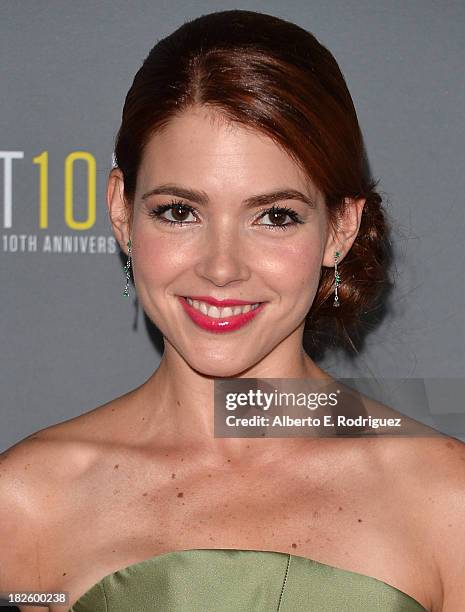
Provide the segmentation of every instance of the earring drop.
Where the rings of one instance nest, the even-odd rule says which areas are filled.
[[[126,282],[124,290],[122,295],[125,297],[129,297],[129,285],[130,277],[131,255],[131,241],[130,239],[127,243],[128,251],[128,257],[127,262],[123,269],[126,273]]]
[[[338,294],[338,287],[340,284],[341,280],[340,275],[338,271],[337,264],[340,253],[336,251],[334,256],[335,276],[335,294],[334,298],[333,307],[340,307],[340,304]]]

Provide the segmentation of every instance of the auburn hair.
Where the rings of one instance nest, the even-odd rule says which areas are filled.
[[[339,265],[341,283],[338,288],[340,307],[333,309],[334,269],[322,267],[318,290],[306,320],[306,328],[315,344],[320,340],[354,348],[385,290],[390,284],[388,277],[389,242],[387,217],[367,163],[362,136],[353,102],[344,78],[334,57],[312,34],[295,24],[270,15],[244,10],[227,10],[204,15],[184,24],[153,47],[135,76],[124,103],[122,121],[115,143],[115,161],[124,176],[124,193],[130,221],[139,167],[145,147],[152,135],[190,107],[202,105],[220,113],[225,119],[254,129],[269,137],[286,150],[324,196],[330,224],[336,228],[338,217],[344,212],[345,198],[366,198],[360,228],[353,245]]]

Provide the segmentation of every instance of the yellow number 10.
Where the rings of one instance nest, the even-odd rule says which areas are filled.
[[[88,152],[82,151],[76,151],[69,154],[65,159],[64,176],[64,208],[65,222],[69,228],[79,230],[85,230],[90,228],[94,225],[96,218],[96,162],[94,156]],[[74,219],[73,199],[74,161],[81,160],[87,162],[87,218],[81,222]],[[40,229],[48,228],[48,152],[44,151],[39,155],[33,158],[33,163],[38,164],[40,168],[39,181],[40,185],[39,191]]]

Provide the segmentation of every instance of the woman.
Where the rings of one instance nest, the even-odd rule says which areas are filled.
[[[142,386],[88,413],[33,434],[5,453],[2,468],[3,505],[0,535],[15,539],[15,548],[2,573],[0,591],[67,591],[72,611],[161,610],[395,611],[457,612],[465,607],[465,453],[463,443],[447,437],[213,437],[213,392],[215,379],[310,379],[324,385],[334,382],[303,350],[303,332],[330,343],[334,337],[350,342],[357,332],[357,320],[374,307],[387,282],[387,223],[364,158],[362,139],[351,97],[334,58],[312,35],[297,26],[273,17],[246,11],[224,11],[190,21],[155,46],[140,69],[127,96],[108,185],[108,209],[115,235],[127,256],[127,280],[132,269],[138,299],[165,339],[160,366]]]

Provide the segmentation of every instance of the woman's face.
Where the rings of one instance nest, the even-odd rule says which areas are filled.
[[[269,138],[240,126],[228,124],[203,108],[191,110],[173,120],[148,142],[139,171],[135,196],[132,235],[132,266],[138,296],[147,314],[165,336],[165,350],[175,349],[189,365],[203,374],[215,376],[230,376],[238,374],[272,355],[277,347],[290,353],[301,349],[303,325],[317,290],[327,234],[327,221],[323,198],[290,157]],[[244,301],[250,304],[262,303],[255,314],[237,315],[236,311],[209,311],[210,305],[194,304],[195,310],[185,301],[186,297],[198,296],[216,299]]]

